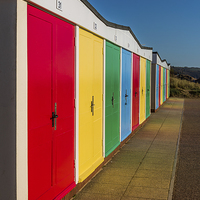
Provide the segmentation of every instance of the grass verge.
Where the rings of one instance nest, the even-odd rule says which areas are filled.
[[[182,80],[174,77],[170,77],[170,96],[174,97],[187,98],[200,98],[200,84],[192,82],[186,80]]]

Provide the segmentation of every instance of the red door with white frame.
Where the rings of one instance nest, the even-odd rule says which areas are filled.
[[[74,31],[74,26],[38,9],[28,5],[28,191],[29,199],[53,199],[60,195],[59,198],[70,191],[75,186],[74,177]]]
[[[133,130],[138,127],[139,123],[139,95],[140,73],[140,57],[138,55],[134,54],[133,55],[133,86],[132,93],[133,91],[132,104],[132,130]]]

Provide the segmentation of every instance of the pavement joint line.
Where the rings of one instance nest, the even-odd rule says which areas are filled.
[[[174,185],[175,179],[176,168],[178,155],[179,150],[180,136],[182,128],[182,123],[184,110],[184,106],[185,100],[183,102],[183,106],[182,110],[181,119],[179,130],[179,133],[177,143],[176,151],[175,155],[173,168],[172,173],[170,184],[168,195],[168,200],[172,200],[173,192]]]
[[[157,136],[160,130],[167,118],[170,112],[170,110],[169,110],[166,116],[159,129],[157,132],[157,133],[154,138],[150,145],[150,146],[147,150],[139,165],[130,181],[129,182],[129,183],[126,188],[126,189],[122,195],[120,199],[121,200],[123,200],[121,199],[125,196],[124,195],[126,192],[131,182],[135,176],[135,175],[139,169],[148,152],[152,145],[155,140],[155,139]],[[171,105],[170,109],[173,107],[174,101]]]

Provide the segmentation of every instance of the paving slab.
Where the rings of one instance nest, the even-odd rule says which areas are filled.
[[[77,199],[86,200],[105,200],[103,199],[108,200],[120,200],[121,198],[121,196],[109,195],[100,194],[86,193],[80,193],[74,196],[76,197],[73,198]]]
[[[174,166],[174,160],[177,150],[177,144],[181,127],[184,99],[169,98],[160,108],[157,112],[152,114],[150,118],[142,128],[130,139],[110,161],[109,163],[102,168],[101,172],[88,183],[73,199],[107,199],[134,200],[141,199],[139,200],[148,199],[168,199]]]
[[[161,178],[171,180],[171,173],[170,173],[167,171],[163,171],[159,170],[161,171],[154,169],[141,169],[137,170],[137,171],[134,177],[149,178]]]
[[[114,176],[104,173],[100,173],[94,177],[92,181],[94,182],[98,182],[102,184],[109,183],[121,184],[122,185],[128,186],[128,185],[130,182],[132,178],[132,176],[126,177],[124,179],[124,176]]]
[[[168,189],[170,183],[168,179],[165,179],[161,177],[150,177],[146,178],[136,177],[134,178],[133,178],[130,184],[130,186],[143,187],[149,187],[149,188],[153,186],[155,188],[159,188]]]
[[[129,186],[127,190],[124,195],[125,197],[129,196],[128,197],[142,198],[159,199],[165,199],[167,200],[168,192],[168,188],[166,189],[159,188],[153,187],[155,188],[149,187],[141,187]]]
[[[102,194],[106,195],[121,196],[123,195],[124,191],[127,187],[127,186],[123,184],[109,183],[104,183],[104,184],[99,182],[95,182],[91,181],[89,185],[88,183],[82,191],[84,193]]]

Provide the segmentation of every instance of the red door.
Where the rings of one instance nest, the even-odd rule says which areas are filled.
[[[140,57],[138,55],[134,54],[133,55],[133,88],[132,92],[133,90],[132,107],[132,130],[134,130],[139,124],[139,84],[140,78],[139,80],[140,76]]]
[[[74,180],[74,26],[52,16],[28,5],[28,185],[29,199],[53,199],[61,193],[65,194],[71,190],[75,185]]]
[[[161,102],[160,104],[161,98],[161,66],[159,66],[159,108],[161,104]]]

